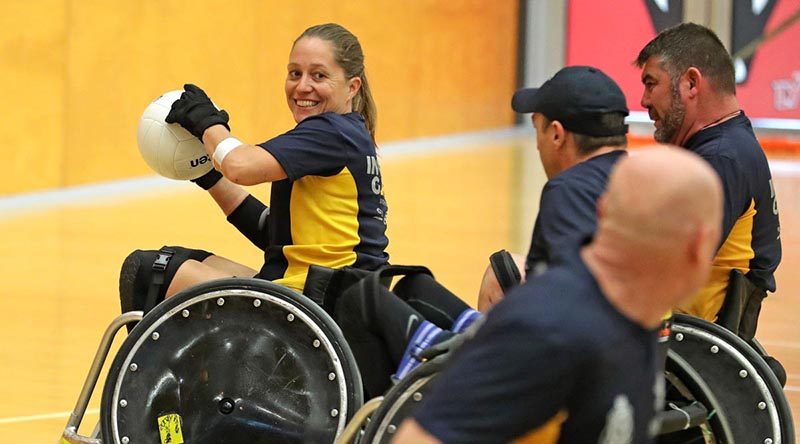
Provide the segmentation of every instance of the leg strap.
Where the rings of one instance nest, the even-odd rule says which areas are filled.
[[[311,265],[309,268],[303,291],[302,293],[322,307],[328,314],[333,314],[336,301],[343,291],[362,279],[370,275],[371,271],[356,268],[346,267],[339,269],[335,269],[317,265]]]
[[[201,262],[213,254],[206,251],[185,248],[177,246],[165,246],[158,250],[135,250],[124,261],[120,274],[119,287],[122,312],[137,310],[147,312],[164,299],[167,290],[179,267],[185,262],[190,259]]]
[[[376,292],[378,286],[389,288],[393,276],[403,275],[424,274],[432,276],[430,270],[425,267],[419,266],[387,265],[377,270],[373,271],[350,267],[336,269],[315,265],[310,265],[302,293],[324,308],[329,314],[333,314],[336,301],[344,291],[356,284],[362,285],[363,291]]]
[[[165,246],[157,252],[157,256],[152,265],[151,276],[150,282],[143,310],[146,313],[156,306],[160,299],[163,300],[163,296],[159,298],[160,290],[164,287],[164,294],[170,282],[165,282],[166,270],[169,263],[175,254],[175,251]]]

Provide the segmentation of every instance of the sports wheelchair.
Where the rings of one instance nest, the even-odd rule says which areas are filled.
[[[795,444],[793,420],[781,384],[770,367],[756,349],[723,327],[691,316],[676,314],[672,328],[670,349],[667,356],[665,375],[666,396],[665,407],[658,415],[660,427],[657,443],[734,443]],[[337,443],[363,442],[368,443],[388,443],[401,423],[431,391],[435,385],[437,376],[447,361],[449,351],[425,362],[388,391],[379,403],[367,403],[348,426],[342,438]]]
[[[333,442],[363,402],[361,377],[351,352],[338,326],[320,306],[304,296],[285,287],[264,280],[231,278],[209,282],[190,288],[164,301],[143,317],[140,311],[127,313],[115,319],[105,333],[74,410],[62,435],[62,443],[123,444],[150,443],[288,443],[297,442],[320,443]],[[138,321],[110,365],[102,394],[99,423],[91,436],[81,436],[77,432],[115,335],[125,325]]]
[[[766,294],[756,288],[737,270],[733,270],[726,299],[716,324],[686,314],[674,314],[672,323],[664,375],[665,409],[657,414],[660,425],[657,442],[663,444],[712,443],[795,444],[795,435],[792,414],[783,391],[785,373],[779,363],[767,354],[754,337],[760,304]],[[446,347],[447,352],[425,362],[387,392],[380,403],[367,403],[348,426],[340,442],[388,443],[400,424],[431,391],[435,385],[437,376],[455,347]],[[500,254],[491,258],[499,279],[513,263]],[[502,287],[506,290],[517,283],[512,275]]]

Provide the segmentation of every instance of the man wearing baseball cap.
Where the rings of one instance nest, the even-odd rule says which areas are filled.
[[[617,84],[599,69],[588,66],[570,66],[562,69],[538,88],[528,88],[517,91],[512,98],[512,108],[518,113],[532,113],[532,122],[536,132],[537,149],[548,180],[541,194],[539,211],[534,227],[530,249],[527,258],[503,250],[492,255],[482,281],[478,299],[478,310],[485,311],[502,299],[504,291],[515,285],[526,276],[539,274],[568,245],[579,242],[596,230],[596,201],[605,188],[611,168],[626,152],[628,126],[623,122],[628,113],[625,96]],[[518,271],[524,263],[524,274]]]

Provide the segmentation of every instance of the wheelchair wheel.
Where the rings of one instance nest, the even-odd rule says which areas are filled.
[[[103,392],[100,417],[103,442],[126,444],[174,442],[203,443],[268,443],[332,442],[363,401],[361,378],[351,352],[338,327],[324,311],[305,296],[268,281],[232,278],[209,282],[188,289],[162,302],[138,323],[121,347],[110,368]]]
[[[373,444],[390,442],[401,422],[412,414],[418,405],[431,391],[435,385],[436,379],[449,356],[441,355],[420,365],[390,389],[386,394],[383,401],[370,418],[359,442]]]
[[[671,408],[681,409],[681,404],[701,403],[709,413],[700,430],[677,433],[687,436],[693,432],[696,438],[702,436],[704,440],[699,442],[736,443],[795,444],[794,428],[790,410],[781,385],[768,365],[756,351],[737,336],[722,327],[694,317],[675,314],[670,341],[670,349],[666,364],[667,380],[672,389],[667,401],[672,403]],[[668,435],[659,437],[659,443],[685,442]]]

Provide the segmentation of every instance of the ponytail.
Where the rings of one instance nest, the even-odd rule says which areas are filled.
[[[374,142],[375,140],[375,132],[377,121],[377,110],[368,82],[367,77],[364,71],[361,76],[361,86],[353,101],[353,107],[355,111],[361,114],[365,121],[366,126]]]

